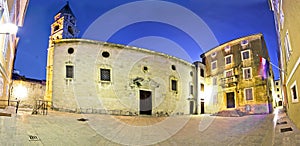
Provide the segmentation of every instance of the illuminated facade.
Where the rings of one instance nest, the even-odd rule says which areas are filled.
[[[0,106],[4,107],[8,105],[7,99],[8,101],[10,98],[10,92],[12,84],[12,81],[11,76],[12,78],[13,65],[16,51],[16,47],[19,39],[16,35],[17,34],[8,34],[10,33],[5,34],[1,33],[0,36],[0,88]],[[24,18],[27,8],[28,4],[28,0],[0,0],[0,25],[11,23],[14,24],[18,26],[22,26],[23,24]]]
[[[272,92],[273,74],[271,66],[268,66],[269,70],[266,68],[262,71],[262,59],[270,60],[268,54],[264,39],[261,33],[255,35],[251,35],[228,42],[210,50],[203,54],[201,56],[206,67],[206,82],[207,84],[205,102],[205,111],[212,113],[222,110],[239,109],[239,110],[250,114],[263,113],[268,113],[272,112]]]
[[[13,81],[11,89],[11,99],[16,99],[21,101],[19,105],[19,107],[26,108],[34,108],[35,105],[37,100],[42,100],[44,99],[45,91],[45,81],[41,80],[32,79],[30,78],[26,78],[15,73],[13,73]]]
[[[105,42],[81,39],[76,38],[78,33],[76,26],[76,19],[68,4],[54,17],[49,40],[46,88],[45,100],[50,101],[54,109],[61,111],[66,111],[84,113],[129,114],[143,114],[150,115],[162,113],[167,115],[176,114],[190,114],[215,113],[221,110],[225,110],[238,109],[249,114],[264,113],[268,113],[272,111],[272,91],[273,75],[271,67],[264,70],[262,75],[256,71],[260,69],[260,57],[270,61],[262,34],[258,34],[245,37],[234,40],[219,46],[201,55],[203,62],[198,61],[191,63],[169,55],[141,48],[127,46]]]
[[[69,3],[68,3],[55,15],[54,20],[54,22],[51,26],[51,34],[49,38],[49,42],[48,53],[47,61],[46,74],[47,72],[46,79],[46,89],[45,100],[48,101],[52,101],[51,97],[52,91],[53,63],[53,53],[54,49],[53,45],[53,41],[60,39],[74,38],[78,37],[79,32],[76,26],[76,18],[70,8]]]
[[[195,77],[199,75],[204,76],[203,64],[199,63],[193,64],[168,55],[140,48],[132,47],[109,43],[80,39],[76,39],[78,32],[76,25],[76,20],[68,4],[55,16],[54,22],[51,27],[51,34],[49,42],[48,55],[47,76],[45,100],[52,102],[52,107],[57,110],[79,112],[91,112],[117,114],[148,114],[146,115],[161,113],[169,115],[172,114],[190,114],[199,113],[200,109],[199,104],[201,100],[197,90],[201,90],[200,84],[195,84],[196,78],[203,81],[203,77]]]
[[[196,74],[194,65],[174,57],[145,49],[89,40],[77,39],[64,39],[54,41],[52,91],[52,97],[53,107],[59,110],[67,110],[84,112],[89,109],[93,109],[97,112],[111,112],[116,111],[122,114],[130,113],[141,114],[167,113],[168,114],[185,114],[194,113],[195,106],[194,102],[196,91],[196,87],[195,78]]]
[[[290,0],[286,1],[278,0],[270,0],[271,8],[274,12],[275,24],[278,36],[278,41],[279,47],[278,52],[279,60],[281,71],[280,77],[283,101],[284,101],[284,106],[287,110],[287,114],[297,127],[300,128],[300,121],[299,112],[300,106],[299,99],[299,95],[298,93],[300,89],[299,82],[300,84],[300,71],[299,67],[300,63],[300,51],[298,48],[300,45],[300,37],[298,34],[300,31],[299,29],[300,17],[298,14],[300,12],[299,8],[300,4],[297,0]]]

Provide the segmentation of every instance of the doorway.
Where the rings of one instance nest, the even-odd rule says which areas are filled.
[[[235,103],[234,92],[228,92],[230,93],[226,93],[227,104],[227,108],[235,108]]]
[[[140,115],[151,115],[152,113],[152,100],[151,91],[140,90]]]
[[[279,101],[278,104],[278,106],[282,106],[282,101]]]
[[[204,99],[201,99],[201,114],[204,114],[205,113],[204,108]]]
[[[194,114],[194,101],[190,101],[190,114]]]

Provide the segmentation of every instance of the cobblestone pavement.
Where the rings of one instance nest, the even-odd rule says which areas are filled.
[[[120,116],[98,115],[89,114],[85,115],[60,112],[51,111],[46,115],[31,115],[29,111],[21,111],[16,115],[12,115],[12,117],[0,116],[0,145],[8,146],[13,145],[43,145],[47,146],[58,145],[113,145],[135,145],[178,146],[185,145],[194,146],[203,145],[208,146],[212,145],[215,146],[222,145],[234,146],[238,145],[245,146],[260,145],[267,146],[271,145],[282,146],[280,145],[292,146],[300,145],[300,132],[290,121],[281,109],[276,109],[276,114],[262,115],[255,115],[239,117],[218,117],[206,115],[188,116],[160,117],[136,116]],[[291,128],[293,131],[282,132],[280,131],[285,128]]]

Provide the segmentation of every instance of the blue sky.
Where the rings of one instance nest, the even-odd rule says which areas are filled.
[[[180,0],[158,1],[152,0],[143,1],[121,0],[116,1],[108,0],[95,1],[89,0],[83,1],[73,0],[69,0],[70,6],[77,19],[77,26],[80,31],[80,37],[94,39],[127,45],[132,45],[162,52],[179,57],[191,62],[199,60],[199,55],[205,51],[218,45],[234,39],[252,34],[261,33],[264,35],[272,63],[278,65],[276,50],[278,46],[272,12],[269,8],[267,0],[253,0],[249,1],[233,0],[222,1],[220,0]],[[15,69],[21,72],[20,74],[30,78],[41,79],[46,79],[46,66],[48,42],[50,31],[50,26],[54,20],[54,16],[67,2],[63,0],[54,0],[48,1],[30,0],[23,28],[19,28],[18,36],[21,38],[19,42],[15,65]],[[140,20],[137,22],[122,25],[123,22],[128,20],[132,21],[136,18]],[[96,27],[96,37],[92,37],[88,32],[94,31]],[[279,77],[278,71],[273,67],[275,74],[275,80]],[[113,31],[114,24],[122,26],[118,29]],[[104,36],[110,32],[112,35],[108,38]],[[148,8],[142,8],[143,4],[147,4]],[[106,20],[98,23],[94,23],[98,20]],[[148,16],[155,19],[147,19]],[[131,8],[125,10],[121,8]],[[163,20],[161,21],[152,21],[154,20]],[[128,12],[133,9],[132,13]],[[106,16],[114,16],[111,18]],[[209,36],[213,36],[215,40]]]

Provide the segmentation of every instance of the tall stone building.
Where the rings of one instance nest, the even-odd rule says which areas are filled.
[[[3,34],[2,30],[0,32],[0,107],[4,107],[8,105],[8,100],[10,100],[10,92],[12,85],[12,75],[14,60],[15,59],[16,49],[19,39],[16,34],[4,33]],[[26,12],[28,4],[28,0],[0,0],[0,29],[2,29],[6,29],[3,31],[6,31],[10,29],[8,28],[4,28],[5,23],[6,24],[11,24],[19,26],[22,26]]]
[[[53,53],[54,49],[53,45],[55,40],[64,39],[74,38],[78,37],[79,32],[76,26],[76,18],[73,13],[70,7],[68,1],[67,4],[56,14],[54,18],[54,22],[51,26],[51,34],[49,38],[49,42],[48,53],[47,61],[46,74],[47,72],[46,79],[46,91],[45,100],[50,101],[52,101],[52,96],[51,98],[52,91],[53,63]]]
[[[298,93],[300,89],[299,83],[300,81],[300,76],[299,78],[300,71],[299,67],[300,63],[300,51],[298,48],[300,45],[300,37],[298,34],[300,31],[299,27],[300,19],[299,13],[300,9],[299,10],[300,5],[299,1],[295,0],[282,1],[276,0],[270,0],[271,8],[274,12],[275,24],[277,32],[278,38],[279,49],[277,51],[279,58],[279,62],[281,70],[280,73],[281,85],[282,91],[283,89],[282,95],[284,99],[284,106],[287,110],[287,114],[289,117],[295,124],[300,129],[300,123],[299,110],[300,108],[299,95]]]
[[[249,113],[268,113],[272,111],[272,91],[273,73],[270,65],[270,71],[266,68],[262,71],[262,60],[265,60],[265,63],[270,60],[268,54],[264,39],[262,34],[256,34],[234,40],[221,45],[208,51],[201,55],[203,61],[206,67],[206,79],[207,87],[206,87],[205,108],[207,112],[212,113],[222,110],[237,109]]]

